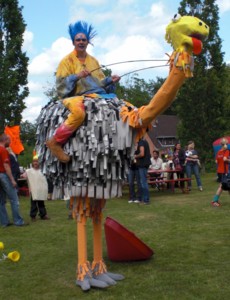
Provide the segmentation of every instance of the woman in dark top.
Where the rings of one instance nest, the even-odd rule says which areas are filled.
[[[179,142],[175,144],[173,155],[173,160],[174,166],[177,171],[177,177],[178,179],[182,179],[184,178],[185,170],[185,160],[186,156],[185,155],[185,151],[181,148],[181,144]],[[181,181],[180,184],[180,186],[183,190],[184,188],[184,181]]]

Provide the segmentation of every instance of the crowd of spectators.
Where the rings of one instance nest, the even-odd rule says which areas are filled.
[[[143,203],[147,202],[150,203],[148,185],[148,176],[155,180],[159,179],[160,180],[171,181],[169,180],[175,181],[175,187],[178,187],[185,191],[185,182],[187,182],[187,190],[192,191],[192,180],[185,180],[192,178],[193,174],[195,176],[197,187],[199,191],[203,191],[203,189],[200,174],[200,168],[201,168],[199,156],[197,150],[196,151],[194,141],[189,141],[184,149],[179,141],[177,142],[172,150],[170,149],[167,153],[163,152],[162,153],[156,149],[152,150],[152,155],[150,155],[148,143],[143,138],[140,142],[141,145],[135,153],[134,159],[130,163],[128,178],[130,196],[129,203]],[[145,190],[145,196],[140,193]],[[143,146],[144,140],[147,146]],[[143,152],[140,151],[141,148]],[[169,184],[167,184],[168,188]]]

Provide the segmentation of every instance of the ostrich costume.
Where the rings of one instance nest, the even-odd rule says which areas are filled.
[[[98,95],[83,95],[49,103],[42,110],[38,119],[37,138],[36,149],[39,155],[42,172],[53,182],[54,186],[53,198],[60,199],[66,194],[70,195],[73,208],[73,215],[76,220],[77,228],[78,256],[78,263],[76,275],[76,283],[85,291],[95,286],[102,288],[116,284],[116,280],[123,280],[123,275],[109,273],[103,260],[102,253],[102,212],[107,199],[122,196],[122,183],[127,173],[127,160],[133,155],[135,142],[143,136],[149,124],[169,106],[170,106],[186,77],[192,77],[193,61],[191,55],[194,48],[194,40],[190,37],[196,32],[196,44],[202,45],[200,38],[208,35],[209,27],[198,19],[194,17],[177,17],[167,26],[166,37],[167,41],[172,44],[175,51],[170,58],[170,72],[168,77],[157,93],[151,100],[148,105],[137,108],[131,104],[114,96],[107,99]],[[67,156],[71,158],[69,162],[64,164],[57,159],[46,145],[46,141],[52,138],[68,117],[75,112],[71,106],[72,100],[79,107],[84,103],[83,118],[74,128],[63,145],[63,149]],[[92,220],[93,226],[93,247],[94,255],[92,264],[88,261],[87,248],[86,220],[89,216]],[[178,37],[178,31],[182,34]],[[187,39],[183,40],[184,35]]]

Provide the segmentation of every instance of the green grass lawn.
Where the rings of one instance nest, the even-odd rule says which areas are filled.
[[[51,221],[37,221],[29,226],[20,228],[12,226],[4,229],[0,228],[0,239],[5,245],[4,253],[14,250],[20,251],[21,257],[20,262],[0,261],[0,299],[18,300],[73,299],[107,300],[130,299],[171,299],[198,299],[219,300],[230,299],[230,232],[229,228],[230,220],[230,201],[228,193],[224,192],[221,197],[222,206],[218,208],[211,207],[210,203],[218,185],[213,174],[202,175],[204,191],[199,192],[193,179],[193,190],[188,194],[182,194],[180,190],[176,189],[175,194],[169,191],[159,192],[151,189],[151,205],[145,206],[134,204],[128,204],[128,192],[126,188],[122,198],[109,200],[103,216],[110,216],[132,231],[156,252],[150,260],[139,262],[129,262],[123,263],[111,262],[108,258],[104,239],[104,257],[109,271],[125,275],[125,280],[117,283],[117,285],[104,290],[91,289],[88,293],[82,292],[80,288],[75,285],[75,276],[77,260],[76,231],[75,221],[67,219],[68,213],[63,200],[45,202]],[[29,217],[30,199],[22,196],[20,202],[20,210],[26,221],[30,221]],[[91,220],[88,220],[88,246],[89,260],[92,261],[92,231]],[[7,204],[8,211],[10,212],[9,204]]]

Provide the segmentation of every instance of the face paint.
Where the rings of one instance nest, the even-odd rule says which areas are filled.
[[[78,53],[83,52],[85,52],[88,45],[88,41],[86,35],[82,33],[78,33],[78,35],[77,33],[74,39],[74,44],[75,48]]]
[[[86,37],[85,34],[80,33],[76,35],[74,39],[75,42],[88,42]]]

